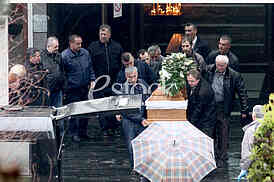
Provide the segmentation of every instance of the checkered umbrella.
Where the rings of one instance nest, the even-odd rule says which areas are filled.
[[[134,161],[134,170],[146,177],[153,182],[198,182],[210,172],[216,168],[216,165],[214,157],[214,153],[213,140],[191,124],[189,121],[185,121],[183,122],[154,122],[138,136],[132,141]]]

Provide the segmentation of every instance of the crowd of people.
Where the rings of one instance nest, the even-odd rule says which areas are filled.
[[[153,90],[157,89],[160,77],[159,73],[162,68],[162,61],[166,58],[161,55],[161,48],[157,45],[152,45],[147,49],[141,49],[138,53],[138,57],[134,58],[133,53],[125,52],[119,43],[111,39],[111,26],[104,24],[99,27],[99,40],[91,43],[87,49],[82,48],[82,40],[81,36],[74,34],[69,37],[69,47],[60,53],[58,38],[54,36],[47,38],[46,49],[42,51],[34,48],[29,48],[25,65],[26,73],[23,74],[33,83],[31,97],[37,99],[28,102],[28,105],[42,105],[59,107],[65,104],[81,101],[88,100],[88,95],[91,90],[95,99],[117,95],[113,90],[120,90],[119,94],[143,94],[143,102],[152,93],[144,93],[143,87],[135,86],[138,82],[149,87]],[[215,142],[215,155],[218,167],[223,167],[228,159],[229,135],[229,126],[236,93],[240,99],[241,125],[247,124],[248,111],[247,100],[247,92],[244,81],[240,73],[239,65],[239,61],[236,55],[230,50],[232,39],[227,35],[220,36],[217,50],[211,50],[206,41],[200,38],[198,34],[198,29],[192,22],[185,25],[185,35],[183,39],[180,51],[186,54],[187,57],[192,59],[198,64],[198,69],[190,71],[187,76],[187,93],[188,97],[187,118],[191,123],[209,136],[213,138]],[[149,124],[146,119],[146,109],[142,107],[141,112],[131,115],[122,115],[101,114],[98,116],[101,130],[100,135],[107,135],[114,134],[121,124],[130,155],[131,167],[133,167],[133,161],[131,141]],[[87,132],[87,118],[79,119],[75,118],[70,120],[69,125],[69,132],[74,142],[78,142],[90,138]],[[10,80],[10,90],[18,89],[20,84],[14,85],[21,78]],[[37,88],[45,87],[48,92],[43,95]],[[12,75],[19,78],[19,73],[10,72],[9,79]],[[40,94],[40,96],[36,98],[36,94]],[[142,178],[142,182],[148,179]],[[125,90],[133,92],[126,93]],[[48,99],[43,99],[44,95]],[[63,123],[61,129],[63,133]]]

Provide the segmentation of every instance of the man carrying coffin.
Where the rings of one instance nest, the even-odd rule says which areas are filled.
[[[213,90],[212,89],[208,82],[202,78],[200,72],[197,70],[190,70],[187,75],[187,81],[189,85],[189,87],[187,87],[188,103],[187,110],[187,118],[189,122],[190,122],[196,127],[202,131],[206,134],[211,137],[213,136],[213,131],[217,117],[216,110],[216,104]]]

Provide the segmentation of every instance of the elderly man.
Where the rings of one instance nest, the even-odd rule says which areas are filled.
[[[187,113],[187,119],[196,127],[202,131],[206,134],[211,137],[213,136],[213,132],[216,120],[216,104],[213,90],[206,80],[204,80],[201,76],[200,72],[196,70],[190,70],[187,75],[187,81],[190,87],[187,87],[188,100]]]
[[[23,99],[21,99],[21,95],[22,96],[25,89],[21,88],[25,86],[25,85],[21,83],[24,82],[26,77],[26,71],[25,66],[20,64],[17,64],[12,67],[11,68],[8,75],[9,91],[9,104],[12,105],[16,105],[18,104],[23,105],[25,104]]]
[[[117,120],[122,122],[122,127],[124,134],[130,157],[130,160],[131,168],[133,168],[133,154],[131,141],[139,134],[143,131],[148,124],[147,120],[144,117],[145,106],[142,106],[142,107],[139,113],[132,114],[128,114],[116,115]],[[148,97],[147,90],[148,86],[143,80],[139,79],[138,78],[138,71],[136,67],[134,67],[130,66],[130,67],[125,68],[125,74],[127,79],[123,85],[121,89],[121,93],[124,94],[128,94],[132,95],[137,94],[142,94],[143,98],[143,104]],[[143,182],[146,178],[142,178]]]
[[[65,90],[66,94],[66,100],[67,104],[74,102],[85,101],[83,100],[88,100],[88,95],[89,89],[94,87],[95,82],[95,75],[93,69],[93,65],[89,53],[85,48],[81,48],[82,44],[82,38],[78,35],[71,35],[69,38],[69,48],[68,48],[62,52],[62,58],[63,60],[65,73],[67,78],[67,86]],[[82,139],[87,139],[91,138],[87,135],[87,128],[88,122],[87,118],[83,118],[79,119],[78,118],[74,118],[70,120],[70,130],[72,137],[72,141],[78,142]]]
[[[121,61],[121,56],[123,52],[121,45],[117,42],[111,39],[111,26],[104,24],[99,27],[99,41],[95,41],[90,44],[88,48],[89,53],[91,58],[93,62],[93,66],[96,78],[100,78],[96,83],[93,93],[93,97],[96,99],[106,97],[113,96],[112,88],[112,84],[116,82],[118,73],[121,69],[122,66]],[[109,130],[107,127],[106,123],[109,123],[104,114],[100,114],[99,117],[99,121],[101,129],[101,133],[105,135]],[[111,78],[108,84],[106,77]],[[105,77],[100,77],[104,75]]]
[[[159,49],[157,45],[153,45],[148,48],[148,52],[150,59],[145,61],[147,62],[147,63],[152,70],[156,76],[156,77],[157,82],[160,78],[160,76],[159,72],[162,68],[162,59],[163,59],[159,54]]]
[[[63,93],[64,81],[65,81],[63,65],[61,57],[61,55],[58,51],[59,47],[59,42],[57,38],[53,36],[47,39],[46,48],[41,54],[41,60],[42,68],[47,71],[45,82],[46,87],[50,92],[49,102],[49,106],[61,107],[63,105],[62,96],[63,96],[62,91]]]
[[[127,52],[126,52],[122,54],[121,59],[123,66],[119,73],[118,72],[117,81],[119,83],[124,83],[126,80],[125,72],[125,68],[132,66],[135,66],[138,70],[138,78],[143,80],[148,84],[150,85],[156,82],[155,77],[155,75],[151,69],[146,63],[139,61],[135,60],[131,53]]]
[[[192,23],[187,23],[184,28],[185,32],[185,36],[190,38],[192,42],[192,46],[193,50],[197,52],[198,53],[203,56],[204,60],[205,60],[208,55],[210,51],[210,49],[207,42],[206,41],[201,39],[197,34],[197,26]]]
[[[252,146],[254,142],[254,134],[259,126],[261,125],[260,120],[263,120],[264,118],[264,107],[261,105],[255,105],[253,108],[252,116],[253,122],[247,125],[243,128],[244,133],[245,131],[244,136],[242,142],[241,156],[240,165],[241,171],[238,177],[238,181],[239,181],[245,176],[247,176],[249,166],[251,165],[252,161],[250,158],[252,147]]]
[[[220,167],[224,166],[225,163],[228,158],[227,152],[228,148],[229,140],[229,129],[230,117],[233,105],[233,101],[235,100],[235,94],[237,93],[240,100],[242,122],[246,119],[248,111],[247,100],[248,99],[244,81],[242,77],[239,73],[228,67],[229,61],[228,57],[224,55],[218,55],[215,60],[215,64],[208,66],[205,76],[208,81],[212,87],[215,94],[217,112],[216,133],[215,137],[216,145],[216,149],[217,165]]]
[[[231,46],[231,42],[232,40],[230,36],[226,35],[222,35],[219,40],[218,46],[218,50],[215,50],[211,51],[206,59],[207,64],[214,64],[215,62],[216,57],[219,55],[227,55],[229,59],[229,67],[230,67],[235,70],[235,71],[240,72],[239,65],[239,61],[237,56],[230,50]]]

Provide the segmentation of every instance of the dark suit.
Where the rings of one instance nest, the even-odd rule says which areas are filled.
[[[229,67],[233,69],[238,72],[240,72],[239,66],[239,62],[238,58],[235,54],[230,51],[226,54],[229,59]],[[215,64],[215,60],[218,55],[221,55],[219,51],[220,50],[214,50],[210,52],[206,60],[206,62],[208,65],[211,64]]]
[[[216,114],[216,104],[214,94],[214,92],[208,82],[202,78],[201,78],[197,86],[191,92],[191,88],[187,87],[188,100],[187,113],[187,119],[195,126],[199,129],[206,133],[208,136],[212,137],[213,131],[213,129],[215,125],[217,115]]]
[[[207,57],[211,50],[210,49],[207,42],[204,40],[200,39],[199,35],[198,37],[197,35],[197,39],[194,45],[193,50],[203,56],[203,57],[205,61]]]

